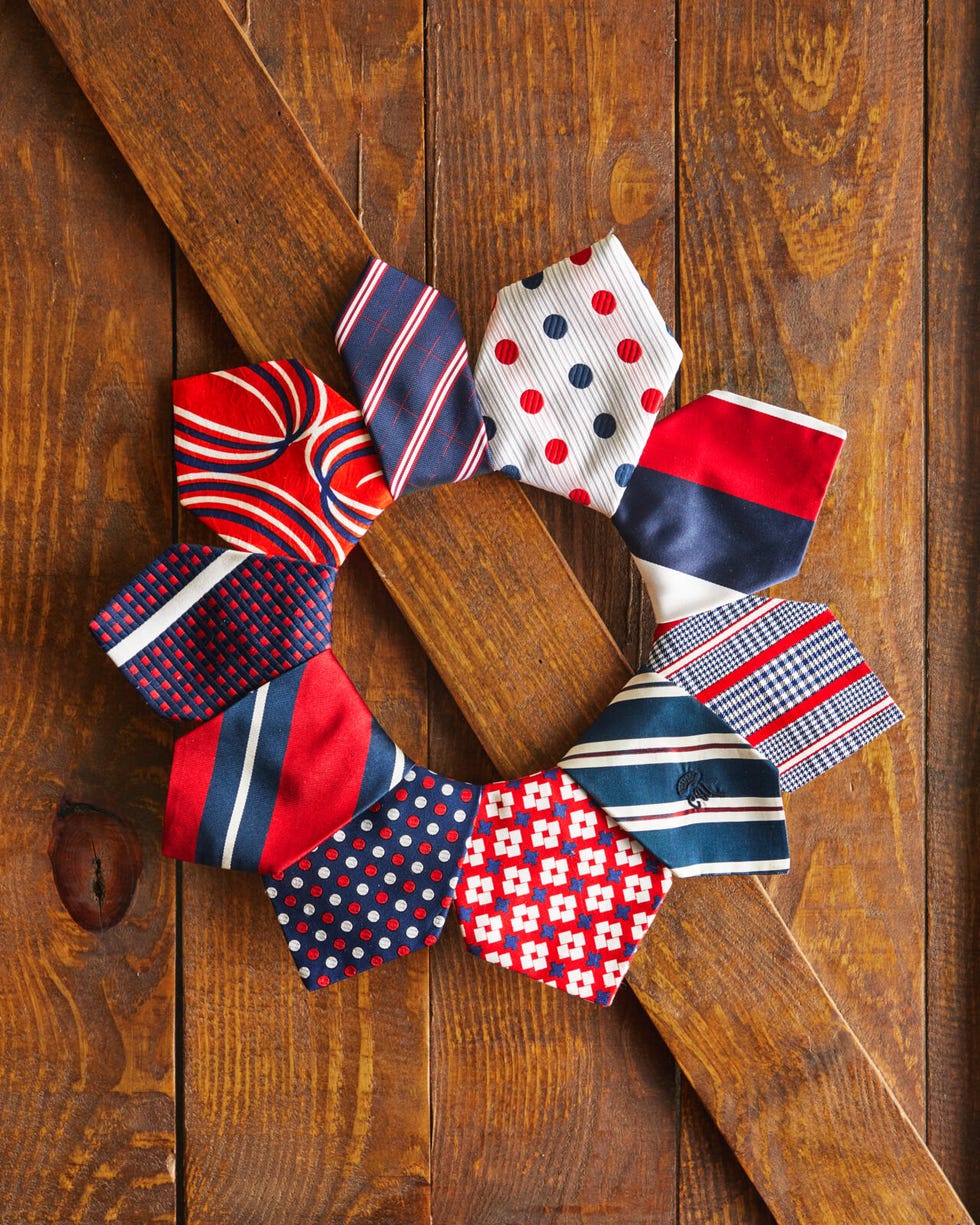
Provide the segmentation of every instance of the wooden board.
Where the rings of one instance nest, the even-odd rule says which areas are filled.
[[[183,868],[184,1080],[187,1219],[204,1222],[363,1220],[418,1225],[429,1220],[429,957],[412,957],[333,991],[297,991],[295,969],[282,938],[256,938],[275,927],[273,910],[258,879],[191,866]],[[385,20],[358,22],[347,6],[334,4],[325,23],[291,3],[252,3],[237,14],[255,48],[279,66],[279,82],[309,137],[337,170],[345,191],[369,224],[389,220],[392,259],[424,276],[423,191],[414,186],[419,176],[423,82],[417,48],[421,35],[421,8],[411,2],[388,5]],[[357,553],[342,570],[335,599],[334,649],[371,707],[408,754],[426,759],[426,659],[363,556]],[[176,306],[178,375],[239,364],[243,358],[183,259],[178,268]],[[377,114],[380,97],[396,141],[359,126],[364,112]],[[192,514],[181,513],[181,539],[211,539]],[[356,650],[364,635],[377,647],[369,653]],[[215,1008],[220,999],[235,999],[236,1008]],[[328,54],[333,71],[321,72]]]
[[[745,1136],[741,1139],[747,1144],[748,1158],[748,1162],[753,1168],[753,1172],[763,1181],[767,1176],[767,1172],[764,1168],[766,1165],[767,1157],[766,1148],[763,1144],[759,1143],[759,1139],[758,1132],[750,1128],[747,1139]],[[300,146],[294,144],[294,132],[291,130],[284,135],[287,136],[287,143],[290,153],[295,154],[294,160],[298,157],[300,163],[304,164],[304,155],[301,151]],[[608,662],[610,676],[614,676],[614,670],[615,666],[620,666],[615,664],[614,655],[606,654],[606,647],[601,646],[600,639],[593,638],[593,642],[596,643],[603,656]],[[196,212],[193,214],[187,214],[187,216],[191,216],[192,228],[198,227],[199,224],[206,228],[210,218],[207,213],[202,216]],[[209,52],[213,51],[214,44],[216,40],[213,29],[206,34],[202,31],[202,45],[206,44]],[[572,720],[576,718],[570,703],[570,707],[565,714],[561,714],[559,721],[560,728],[565,728],[566,725],[572,725],[565,722],[566,718]],[[266,113],[268,124],[275,128],[280,119],[285,123],[287,122],[282,115],[276,115],[273,120],[271,108]],[[681,1041],[683,1042],[687,1039],[688,1054],[696,1050],[698,1045],[696,1041],[691,1040],[689,1035],[681,1034]],[[589,639],[589,632],[583,630],[583,636],[580,644],[574,634],[571,639],[576,645],[576,649],[582,646],[587,646]],[[240,287],[239,274],[235,273],[233,280],[236,284],[224,286],[233,294],[239,292]],[[224,80],[226,81],[235,78],[235,72],[228,72],[224,75],[222,71],[216,71],[216,80],[220,81]],[[289,257],[281,254],[283,253],[279,251],[279,255],[272,259],[273,268],[276,267],[276,259],[282,255],[280,266],[285,268],[289,268]],[[260,315],[264,312],[267,319],[269,313],[267,305],[268,295],[266,293],[266,304],[259,303],[256,300],[255,306]],[[725,1123],[725,1101],[720,1102],[715,1102],[715,1107],[718,1111],[719,1116]],[[586,546],[586,548],[582,548],[580,556],[584,564],[588,564],[590,548],[593,546]],[[98,35],[93,33],[90,25],[81,35],[82,40],[90,38],[96,38]],[[358,1212],[358,1205],[347,1203],[343,1209],[345,1213],[354,1213]],[[152,158],[156,152],[153,148],[145,148],[139,156]],[[860,1061],[860,1053],[851,1048],[851,1055],[857,1060],[855,1067],[864,1067]],[[274,240],[272,246],[277,248],[282,245],[278,230],[273,236]],[[388,578],[394,583],[398,583],[397,570],[388,572]],[[224,1126],[233,1126],[234,1119],[224,1115],[222,1122]],[[555,517],[556,530],[565,530],[561,527],[562,515]],[[252,90],[251,76],[249,80],[245,81],[243,88],[245,92]],[[236,71],[240,71],[245,63],[245,60],[235,60]],[[617,631],[622,639],[625,634],[625,629],[621,622],[617,627]],[[772,922],[772,916],[768,916],[770,917],[763,921],[762,928],[764,930],[769,931],[768,926],[769,922]],[[309,38],[309,32],[306,32],[300,42],[301,47],[307,47],[306,39]],[[277,39],[275,48],[282,56],[283,43]],[[300,62],[304,72],[310,72],[309,67],[300,57]],[[228,1093],[234,1089],[234,1084],[231,1088],[224,1084],[222,1088],[223,1093]],[[97,102],[104,102],[105,98],[104,96],[105,90],[102,93],[96,92],[100,94],[97,98]],[[222,290],[222,285],[219,284],[217,288],[212,287],[212,292],[216,292],[220,297],[220,290]],[[680,969],[686,973],[690,973],[691,965],[686,965]],[[160,62],[152,60],[152,56],[143,56],[143,62],[149,61],[154,62]],[[752,894],[753,901],[753,905],[757,904],[759,899],[756,894]],[[131,80],[127,77],[126,84],[126,89],[131,89]],[[322,369],[326,369],[325,365],[325,361],[322,360],[317,363]],[[137,116],[138,119],[144,120],[148,117],[145,113]],[[268,321],[268,327],[274,327],[278,326],[272,321]],[[533,744],[534,736],[528,737],[528,744]],[[119,87],[114,87],[108,92],[113,92],[113,89],[119,93]],[[228,303],[223,299],[225,310],[228,310]],[[500,1208],[501,1212],[505,1212],[506,1209],[501,1203]],[[588,625],[588,619],[582,622],[582,626]],[[772,1182],[772,1172],[769,1170],[768,1175]],[[437,150],[430,156],[437,158]],[[497,279],[496,274],[491,272],[489,275]],[[282,304],[277,301],[277,306],[282,310]],[[576,557],[576,551],[572,549],[572,556]],[[687,1153],[693,1151],[688,1144]],[[458,20],[458,15],[452,15],[454,20]],[[125,46],[121,49],[124,55],[126,50]],[[543,507],[547,510],[546,502],[543,502]],[[533,532],[533,528],[527,528],[528,532]],[[252,111],[252,119],[254,119],[255,111]],[[274,195],[274,191],[269,191],[269,195]],[[255,352],[254,348],[250,348],[249,352]],[[616,599],[622,599],[621,595],[617,595]],[[648,1215],[644,1215],[644,1219],[650,1219]],[[170,188],[175,185],[167,183]],[[772,930],[779,931],[778,926]],[[666,1205],[666,1210],[669,1210],[669,1205]],[[252,103],[256,99],[252,96]],[[535,684],[537,684],[537,677],[535,677]],[[150,144],[145,141],[145,146]],[[505,514],[507,511],[506,504],[505,506]],[[588,49],[588,43],[586,43],[586,49]],[[635,635],[636,631],[630,631]],[[517,269],[518,272],[524,269]],[[252,292],[253,287],[248,292]],[[533,664],[531,670],[533,674]],[[837,1025],[837,1021],[832,1024]],[[159,184],[156,189],[159,190]],[[777,1192],[780,1190],[777,1186]],[[755,1162],[755,1166],[751,1165]],[[865,1219],[873,1219],[869,1217]],[[522,530],[524,530],[523,523]]]
[[[778,588],[778,595],[827,601],[887,683],[908,717],[901,727],[786,800],[792,835],[793,872],[770,883],[774,900],[830,992],[920,1128],[924,1120],[924,966],[923,962],[924,818],[922,643],[923,540],[921,294],[921,78],[913,67],[921,46],[921,13],[914,3],[894,12],[882,37],[880,13],[845,7],[763,7],[746,14],[719,0],[687,0],[684,13],[704,36],[681,41],[679,79],[680,342],[686,353],[680,379],[684,400],[713,387],[728,387],[835,422],[848,430],[848,439],[799,579]],[[697,1177],[684,1189],[690,1221],[701,1221],[707,1208]]]
[[[495,286],[510,282],[617,227],[670,315],[672,306],[673,59],[654,50],[672,43],[674,14],[671,6],[565,4],[558,24],[549,6],[429,4],[428,75],[428,142],[440,151],[429,186],[429,222],[434,282],[457,301],[475,353]],[[580,1007],[574,999],[470,958],[458,941],[441,941],[433,997],[433,1218],[438,1223],[552,1220],[558,1204],[565,1219],[594,1218],[610,1223],[635,1223],[639,1205],[647,1222],[672,1221],[675,1207],[675,1071],[668,1050],[650,1037],[649,1021],[625,991],[611,1013]],[[440,537],[450,572],[484,555],[496,568],[471,591],[486,630],[467,652],[473,673],[487,678],[482,690],[459,684],[462,668],[452,667],[454,692],[473,727],[495,723],[503,730],[490,752],[499,771],[512,776],[550,765],[581,728],[582,712],[604,698],[594,670],[567,666],[565,683],[544,677],[529,684],[529,671],[555,667],[562,622],[544,602],[529,606],[516,648],[510,593],[561,589],[565,566],[538,525],[520,527],[525,549],[502,555],[498,536],[511,517],[488,516],[478,485],[416,507],[406,503],[418,541]],[[529,499],[564,545],[561,551],[627,650],[650,630],[648,610],[631,578],[631,561],[609,520],[533,490]],[[560,689],[566,706],[550,720],[512,714],[524,699],[554,707]],[[381,545],[380,570],[403,574],[408,555]],[[646,83],[641,103],[614,88],[615,76]],[[453,655],[454,618],[448,617],[446,640],[431,651],[437,661]],[[441,601],[442,573],[423,581],[425,600]],[[452,515],[459,535],[450,547],[437,520]],[[621,1135],[643,1136],[644,1159],[618,1140]],[[580,73],[580,88],[567,89],[569,63]],[[559,162],[565,170],[557,180],[543,169]],[[489,98],[496,99],[492,124],[485,121]]]
[[[928,516],[928,795],[928,1140],[975,1216],[980,1215],[980,983],[977,973],[980,934],[980,646],[975,625],[980,578],[980,425],[977,414],[980,386],[980,196],[975,185],[980,156],[980,20],[975,6],[935,0],[930,4],[928,33],[927,294]]]
[[[167,396],[154,377],[170,349],[169,237],[26,5],[1,4],[0,225],[4,239],[0,273],[0,562],[0,862],[0,1137],[0,1216],[6,1221],[173,1220],[175,1155],[173,866],[159,856],[159,822],[170,735],[91,646],[87,616],[171,536]],[[97,880],[106,899],[142,858],[142,874],[127,921],[99,930]],[[94,931],[81,927],[62,904],[58,884],[96,919]]]

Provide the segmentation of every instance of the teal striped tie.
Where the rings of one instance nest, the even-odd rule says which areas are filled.
[[[726,873],[785,872],[789,866],[785,819],[776,768],[715,714],[651,668],[638,671],[559,765],[622,827],[679,876]]]

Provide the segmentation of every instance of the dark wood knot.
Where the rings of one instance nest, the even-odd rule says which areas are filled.
[[[51,831],[48,852],[58,893],[67,911],[84,930],[102,932],[116,925],[129,911],[142,870],[142,856],[137,833],[128,820],[92,806],[63,799],[59,804]]]

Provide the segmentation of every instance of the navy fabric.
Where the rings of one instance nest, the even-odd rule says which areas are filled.
[[[461,480],[491,470],[487,452],[487,440],[457,309],[450,299],[380,260],[370,261],[335,326],[337,344],[359,398],[361,410],[379,452],[393,498],[413,489]]]
[[[613,518],[633,556],[736,590],[752,591],[797,575],[814,526],[813,522],[685,479],[640,466],[634,472]]]
[[[393,790],[284,872],[263,877],[290,951],[307,988],[311,991],[436,942],[457,887],[460,869],[481,797],[481,787],[452,780],[415,766]]]

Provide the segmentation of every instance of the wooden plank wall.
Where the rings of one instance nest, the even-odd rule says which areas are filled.
[[[765,1222],[770,1216],[628,991],[608,1010],[593,1009],[469,958],[452,929],[435,949],[312,997],[300,988],[258,881],[161,860],[158,833],[170,738],[87,641],[84,616],[173,537],[207,539],[173,504],[167,435],[169,377],[239,361],[237,349],[22,0],[0,1],[0,196],[2,369],[0,634],[3,875],[0,879],[0,1201],[3,1221],[370,1222]],[[386,0],[360,12],[334,1],[240,0],[237,17],[383,255],[457,297],[473,345],[495,289],[616,226],[686,349],[679,402],[720,384],[842,422],[851,438],[794,597],[828,598],[910,716],[901,729],[790,800],[795,869],[772,894],[824,981],[976,1214],[980,1190],[969,1142],[977,1127],[977,885],[975,639],[961,611],[976,599],[976,278],[966,275],[978,232],[970,169],[975,143],[977,21],[951,0],[915,1],[889,7],[691,0],[538,6]],[[383,722],[408,751],[452,775],[489,780],[491,768],[372,571],[359,556],[345,570],[338,600],[337,651]],[[127,920],[101,934],[82,931],[62,907],[47,854],[50,834],[89,819],[63,801],[94,805],[132,825],[142,854],[143,874]],[[541,494],[533,501],[628,658],[639,663],[652,630],[649,611],[623,549],[606,521]]]

